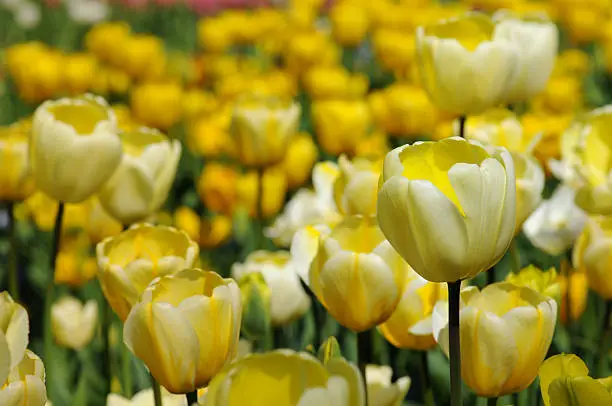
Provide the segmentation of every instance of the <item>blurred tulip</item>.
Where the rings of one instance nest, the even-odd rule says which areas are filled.
[[[544,190],[545,182],[545,174],[539,162],[533,157],[524,153],[510,152],[514,162],[516,181],[516,233],[520,232],[522,226],[525,221],[536,209],[542,201],[542,194]]]
[[[12,299],[8,292],[4,291],[0,293],[0,336],[5,339],[6,343],[3,354],[6,352],[6,347],[8,347],[8,358],[3,358],[1,363],[4,365],[8,364],[9,370],[13,371],[17,368],[24,357],[24,353],[28,345],[29,323],[29,319],[26,310]]]
[[[333,155],[338,155],[345,153],[351,156],[354,155],[357,142],[366,136],[371,123],[371,119],[367,104],[361,100],[334,100],[323,100],[312,102],[312,117],[313,123],[316,133],[316,137],[321,148],[326,152]]]
[[[363,5],[356,4],[345,1],[334,4],[329,12],[332,28],[332,33],[335,39],[340,45],[350,47],[356,47],[362,42],[367,33],[369,26],[369,20],[367,10]]]
[[[413,32],[409,32],[401,29],[387,28],[383,27],[373,32],[372,38],[374,50],[377,58],[383,66],[392,71],[400,77],[409,76],[416,58],[415,40]]]
[[[146,83],[139,86],[134,89],[131,94],[130,106],[136,119],[148,126],[157,128],[161,130],[167,130],[174,125],[178,123],[181,118],[182,112],[182,102],[183,91],[179,83],[169,82],[167,83]]]
[[[399,378],[393,383],[391,382],[393,371],[388,365],[367,365],[365,370],[366,376],[368,405],[373,406],[401,406],[411,385],[411,379],[407,376]]]
[[[261,204],[261,215],[265,218],[269,218],[277,214],[282,208],[285,201],[287,186],[286,176],[281,168],[272,167],[263,171],[263,180],[256,171],[252,170],[240,177],[236,185],[239,203],[247,209],[250,216],[254,217],[258,215],[258,204]],[[262,197],[258,196],[260,189],[258,184],[262,181]]]
[[[130,400],[118,394],[114,393],[110,393],[107,398],[106,406],[150,406],[154,404],[154,396],[153,389],[144,389],[134,395]],[[161,406],[188,406],[185,395],[175,395],[168,393],[164,393],[162,388],[162,401]]]
[[[30,134],[30,125],[26,122],[18,122],[8,127],[0,127],[0,172],[2,175],[0,178],[0,201],[9,201],[22,200],[28,197],[34,190],[35,186],[31,171],[28,153],[28,145]]]
[[[186,233],[167,226],[154,226],[146,224],[137,224],[115,237],[109,237],[96,246],[96,250],[99,269],[98,277],[105,296],[111,307],[121,320],[125,320],[131,309],[150,282],[157,277],[175,273],[179,270],[195,266],[198,259],[199,249],[196,243],[189,239]]]
[[[378,184],[382,169],[382,160],[378,161],[372,161],[361,158],[357,158],[350,162],[345,156],[341,156],[338,161],[340,173],[334,185],[334,193],[337,207],[342,215],[351,215],[376,216],[378,193]]]
[[[84,305],[77,298],[66,296],[53,303],[51,310],[51,327],[54,338],[59,345],[79,351],[86,347],[93,338],[97,325],[98,311],[98,307],[95,300],[90,300]]]
[[[74,287],[80,287],[94,278],[98,271],[95,257],[91,257],[91,241],[84,232],[70,232],[62,235],[61,243],[61,247],[56,259],[54,278],[55,284],[65,284]]]
[[[340,60],[340,51],[336,44],[329,38],[320,32],[314,32],[311,30],[304,30],[291,37],[284,48],[284,59],[288,68],[295,76],[299,77],[310,69],[315,66],[328,65],[337,65]]]
[[[235,263],[232,267],[232,277],[239,282],[243,276],[252,273],[261,273],[270,291],[270,309],[271,321],[273,325],[285,325],[303,316],[310,308],[310,299],[302,287],[298,276],[291,261],[290,253],[286,251],[269,252],[265,251],[255,251],[248,255],[244,263]]]
[[[368,92],[368,77],[362,74],[351,74],[348,70],[339,66],[315,66],[306,73],[304,79],[304,87],[311,98],[315,100],[324,99],[354,99],[362,97]]]
[[[396,308],[401,298],[410,267],[399,256],[384,238],[374,219],[352,216],[346,218],[330,232],[308,226],[295,234],[292,244],[292,252],[297,272],[327,310],[341,325],[357,332],[365,331],[387,320]]]
[[[130,26],[125,22],[107,22],[95,25],[88,31],[85,37],[85,44],[87,49],[103,61],[112,63],[119,58],[121,48],[126,42],[130,35]]]
[[[39,357],[29,350],[25,350],[25,353],[18,364],[11,372],[6,381],[0,390],[0,403],[4,406],[44,406],[47,400],[45,384],[45,371],[43,363]]]
[[[121,162],[115,172],[99,192],[99,200],[106,211],[124,224],[128,225],[146,218],[160,209],[165,202],[175,177],[181,153],[181,143],[177,140],[171,140],[163,134],[156,130],[144,127],[132,132],[125,132],[120,134],[124,152]]]
[[[289,146],[286,154],[282,162],[279,166],[284,170],[286,177],[289,189],[294,189],[301,186],[306,183],[310,176],[314,165],[317,161],[319,153],[316,145],[310,135],[306,133],[299,133],[294,139]]]
[[[586,272],[589,287],[605,299],[612,299],[612,282],[609,277],[609,263],[612,256],[612,217],[593,217],[588,219],[586,226],[576,242],[573,249],[572,256],[573,266],[580,271]]]
[[[470,13],[463,16],[442,21],[426,27],[418,27],[416,35],[417,53],[419,60],[419,67],[424,87],[435,104],[443,110],[462,115],[478,114],[486,109],[497,105],[505,101],[515,81],[519,68],[519,54],[516,43],[498,35],[499,27],[494,24],[489,17],[478,13]],[[456,69],[447,69],[453,65]]]
[[[215,248],[227,242],[231,238],[233,225],[230,217],[222,215],[217,215],[210,218],[205,218],[201,220],[200,235],[200,246],[204,248]]]
[[[174,214],[174,218],[173,222],[174,226],[183,231],[188,235],[190,239],[194,241],[199,242],[200,238],[200,218],[196,211],[186,206],[180,206],[175,210]]]
[[[104,100],[93,96],[88,95],[71,99],[67,98],[43,103],[34,113],[32,131],[30,142],[30,157],[36,186],[46,194],[58,200],[72,203],[81,202],[97,192],[110,177],[121,161],[122,149],[117,130],[115,117]]]
[[[248,356],[227,367],[213,379],[208,388],[199,399],[199,403],[209,406],[237,406],[247,404],[251,406],[266,406],[272,403],[279,406],[304,405],[365,406],[365,392],[359,372],[355,366],[340,358],[334,358],[324,366],[317,359],[306,353],[296,353],[290,350],[280,350]],[[279,381],[278,376],[283,376],[286,378]]]
[[[106,212],[97,198],[93,198],[89,203],[87,221],[86,220],[85,228],[92,244],[96,244],[108,237],[115,236],[119,234],[123,230],[123,226],[120,221],[119,221]]]
[[[240,175],[234,167],[216,162],[212,162],[205,165],[197,183],[197,191],[201,201],[206,207],[210,211],[227,215],[232,215],[238,200],[238,195],[237,184]]]
[[[93,88],[94,78],[97,73],[97,61],[93,55],[85,53],[75,53],[67,55],[64,64],[64,80],[63,87],[68,94],[73,95],[79,95]],[[72,5],[76,2],[83,2],[79,0],[72,0],[67,3]],[[89,3],[97,3],[93,0],[84,0]]]
[[[236,104],[234,111],[232,126],[232,132],[236,145],[240,161],[246,166],[261,167],[271,165],[282,161],[289,145],[296,134],[301,110],[299,105],[295,103],[287,103],[274,99],[244,99]]]
[[[163,39],[149,34],[132,34],[124,40],[122,48],[118,50],[118,66],[126,72],[133,78],[140,80],[153,80],[161,78],[166,68],[166,57]],[[162,90],[163,88],[156,87],[155,89]],[[176,107],[168,105],[164,107]]]
[[[83,24],[93,25],[105,20],[109,15],[111,11],[109,6],[107,3],[94,0],[69,0],[65,2],[68,13],[72,21]]]
[[[478,396],[489,397],[497,397],[521,391],[528,387],[537,376],[540,365],[544,359],[551,343],[557,317],[557,304],[554,299],[545,296],[529,288],[516,286],[510,283],[504,282],[489,285],[480,292],[475,286],[464,289],[461,294],[460,326],[461,358],[472,361],[462,363],[462,379]],[[433,320],[434,336],[447,355],[449,350],[448,303],[443,301],[435,305]]]
[[[475,140],[485,145],[491,145],[505,148],[512,152],[526,152],[529,146],[529,140],[524,132],[520,122],[515,114],[509,110],[501,108],[487,109],[483,114],[475,116],[470,116],[465,125],[465,138]],[[454,133],[456,134],[459,129],[459,123],[457,119],[454,123]]]
[[[237,281],[240,289],[243,309],[242,312],[242,334],[252,340],[259,340],[263,341],[267,338],[270,331],[271,321],[271,292],[263,276],[260,272],[253,272],[242,275]]]
[[[212,115],[196,119],[196,120],[189,129],[187,135],[187,146],[193,152],[206,158],[214,158],[226,155],[232,156],[234,148],[233,141],[229,133],[231,117],[223,110]]]
[[[505,281],[509,282],[517,286],[527,287],[545,296],[553,298],[558,303],[560,303],[562,298],[561,293],[561,286],[555,268],[551,268],[545,272],[533,265],[530,265],[520,270],[518,273],[511,272],[506,276]]]
[[[223,279],[217,273],[195,269],[185,269],[174,274],[161,277],[148,286],[127,317],[124,327],[124,342],[136,356],[143,360],[157,382],[173,393],[186,393],[208,384],[224,365],[232,360],[236,354],[241,322],[241,305],[240,292],[235,281],[231,279]]]
[[[378,200],[378,219],[383,232],[393,246],[420,276],[433,282],[453,282],[474,276],[488,269],[500,260],[508,248],[514,233],[516,213],[516,191],[514,167],[510,154],[504,148],[490,154],[482,147],[459,138],[450,138],[441,141],[420,143],[402,146],[390,152],[385,159]]]

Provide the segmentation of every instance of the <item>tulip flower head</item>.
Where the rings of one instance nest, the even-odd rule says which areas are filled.
[[[30,131],[30,124],[26,122],[19,122],[7,127],[0,127],[0,173],[2,173],[0,180],[0,201],[7,201],[22,200],[28,197],[34,190],[34,182],[31,171],[28,154],[28,142]]]
[[[18,406],[22,405],[33,406],[41,406],[45,405],[47,398],[45,383],[45,369],[43,363],[39,357],[29,350],[25,350],[17,366],[13,369],[4,383],[0,390],[0,404],[10,406]]]
[[[509,110],[501,108],[487,109],[484,113],[479,115],[470,117],[465,124],[465,138],[477,141],[485,145],[491,145],[505,148],[512,152],[526,152],[529,147],[529,141],[516,115]],[[453,124],[455,129],[454,133],[458,133],[459,125],[458,119]]]
[[[25,309],[20,305],[14,301],[8,293],[5,291],[0,294],[0,336],[4,341],[5,347],[3,353],[2,364],[8,364],[9,370],[16,368],[22,360],[24,352],[28,346],[29,322],[28,315]]]
[[[411,379],[406,376],[399,378],[393,383],[391,382],[393,371],[388,365],[367,365],[365,371],[366,375],[367,389],[368,405],[375,406],[401,406],[411,385]]]
[[[459,138],[454,137],[436,142],[424,142],[401,146],[390,152],[385,159],[378,197],[378,219],[381,229],[391,244],[419,275],[432,282],[453,282],[474,276],[488,269],[500,260],[506,251],[514,234],[516,211],[516,189],[513,160],[505,148],[490,154],[483,147]]]
[[[554,268],[544,271],[533,265],[529,265],[521,270],[517,273],[510,272],[506,277],[505,280],[517,286],[527,287],[545,296],[553,298],[559,303],[561,299],[561,289],[556,270]]]
[[[578,238],[574,247],[572,257],[573,264],[575,268],[581,271],[585,271],[588,281],[589,287],[607,300],[612,299],[612,282],[609,277],[610,273],[610,261],[612,257],[612,217],[594,217],[588,219],[586,227]]]
[[[523,153],[511,152],[515,167],[516,181],[516,234],[520,231],[521,227],[525,221],[536,209],[540,205],[545,184],[545,174],[538,160],[532,156]]]
[[[351,162],[345,156],[341,156],[339,160],[340,175],[334,185],[334,189],[336,205],[342,214],[347,215],[352,215],[375,216],[376,212],[378,193],[378,183],[380,175],[382,171],[382,161],[372,161],[362,158],[356,158]]]
[[[98,308],[96,301],[90,300],[84,305],[76,298],[67,296],[59,300],[52,305],[51,314],[51,329],[57,343],[62,346],[77,350],[81,350],[92,340],[97,326]]]

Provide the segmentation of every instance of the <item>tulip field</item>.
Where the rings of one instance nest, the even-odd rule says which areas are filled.
[[[0,406],[612,406],[612,0],[0,0]]]

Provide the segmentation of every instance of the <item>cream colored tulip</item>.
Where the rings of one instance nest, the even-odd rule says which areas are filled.
[[[102,206],[98,198],[90,199],[87,216],[87,220],[85,224],[85,228],[91,242],[96,244],[107,238],[120,234],[123,229],[123,224],[109,214]]]
[[[10,355],[9,359],[10,361],[9,370],[14,370],[22,360],[28,344],[29,326],[29,319],[26,310],[12,299],[8,292],[5,291],[0,294],[0,331],[7,343]]]
[[[262,167],[272,165],[282,161],[292,138],[297,134],[297,128],[301,111],[299,104],[292,102],[288,103],[275,99],[265,99],[249,98],[238,101],[234,109],[232,124],[232,133],[234,137],[238,155],[242,163],[246,166]]]
[[[152,280],[159,276],[171,274],[183,269],[195,266],[199,258],[199,246],[183,232],[171,227],[142,224],[137,224],[117,236],[108,238],[98,244],[96,248],[99,270],[98,277],[108,303],[121,320],[125,320],[131,308]]]
[[[244,263],[235,263],[232,267],[232,277],[239,282],[246,274],[261,273],[271,293],[270,308],[271,321],[273,325],[285,325],[303,316],[310,308],[311,303],[310,299],[302,287],[298,276],[291,261],[290,253],[286,251],[269,252],[265,251],[256,251],[248,255]]]
[[[108,394],[106,406],[154,406],[154,396],[153,389],[145,389],[134,395],[130,400],[120,395],[114,393]],[[169,393],[162,389],[162,406],[188,406],[184,395],[174,395]]]
[[[536,377],[551,343],[557,317],[557,304],[553,298],[547,297],[529,288],[516,286],[510,283],[504,282],[489,285],[479,292],[477,287],[465,288],[461,293],[460,328],[461,358],[470,362],[462,362],[462,379],[477,395],[485,397],[497,397],[521,391],[528,387]],[[434,336],[447,355],[449,350],[448,302],[441,301],[435,306],[433,320]]]
[[[490,155],[483,147],[456,137],[436,142],[425,142],[402,146],[391,151],[385,159],[378,200],[378,218],[381,229],[391,244],[419,275],[432,282],[452,282],[473,277],[497,263],[505,253],[514,235],[516,212],[516,185],[513,160],[504,148]]]
[[[390,366],[366,365],[366,372],[368,406],[402,406],[405,397],[411,385],[411,380],[408,376],[397,379],[393,384],[391,380],[393,372]]]
[[[518,18],[506,12],[502,11],[494,14],[493,19],[497,21],[494,37],[496,40],[503,39],[518,45],[519,54],[518,73],[504,100],[509,103],[519,102],[528,100],[544,90],[553,69],[558,50],[558,38],[559,34],[555,23],[546,18],[535,16],[531,18],[523,19]]]
[[[527,152],[530,147],[530,141],[523,130],[522,126],[516,115],[509,110],[502,108],[492,108],[477,116],[470,116],[465,125],[465,137],[479,142],[486,146],[490,145],[505,148],[512,152]],[[454,134],[459,133],[459,122],[457,119],[454,123]]]
[[[43,363],[37,355],[28,350],[26,350],[21,361],[11,372],[8,378],[0,390],[0,404],[3,406],[45,406],[47,399],[45,384],[45,371]]]
[[[339,158],[340,175],[335,182],[334,189],[336,201],[336,205],[341,213],[345,215],[354,215],[375,216],[376,214],[378,193],[378,183],[382,170],[382,161],[372,161],[362,158],[357,158],[352,161],[348,160],[344,155]]]
[[[365,406],[365,395],[362,380],[356,367],[348,363],[342,358],[333,358],[324,365],[308,353],[298,353],[288,350],[278,350],[271,352],[248,356],[232,364],[216,376],[199,399],[199,403],[208,406],[331,406]]]
[[[610,266],[612,263],[612,217],[594,217],[588,219],[586,226],[573,247],[572,259],[574,267],[580,271],[586,272],[589,287],[596,292],[606,300],[612,299],[612,280],[610,277]]]
[[[62,346],[77,350],[83,349],[92,339],[97,326],[98,312],[98,307],[95,300],[90,300],[84,305],[78,299],[69,296],[65,296],[52,305],[51,312],[51,329],[57,343]]]
[[[9,201],[22,200],[31,195],[35,187],[28,155],[28,146],[31,129],[31,125],[29,121],[23,121],[14,124],[8,127],[0,127],[0,174],[0,201]]]
[[[181,153],[181,143],[177,140],[172,140],[157,130],[143,127],[136,130],[120,134],[124,153],[120,164],[112,176],[99,192],[99,200],[107,212],[124,224],[131,224],[137,221],[141,221],[157,211],[165,202],[175,177]]]
[[[30,158],[36,186],[46,194],[60,201],[74,203],[83,201],[98,191],[111,176],[121,161],[122,149],[114,114],[102,98],[87,95],[81,97],[44,102],[34,113],[30,143]]]
[[[224,279],[214,272],[205,271],[198,269],[185,269],[174,274],[161,277],[150,284],[130,312],[124,324],[124,342],[137,357],[143,360],[154,378],[172,393],[186,393],[207,385],[223,366],[236,357],[240,329],[242,309],[240,291],[234,279]]]
[[[433,102],[443,110],[462,115],[478,114],[505,101],[509,91],[513,85],[519,68],[519,53],[515,42],[498,37],[497,28],[490,18],[481,13],[468,13],[463,16],[441,21],[436,24],[425,27],[418,27],[416,34],[416,44],[419,68],[423,85]]]
[[[356,332],[364,331],[381,323],[389,318],[395,309],[401,297],[410,268],[401,258],[384,238],[374,219],[356,216],[346,218],[330,232],[310,226],[298,232],[294,238],[292,245],[292,253],[298,272],[330,314],[342,325]]]
[[[522,153],[514,152],[510,152],[514,162],[516,178],[516,233],[520,231],[522,225],[527,219],[536,209],[540,205],[545,184],[545,175],[540,163],[533,156]]]

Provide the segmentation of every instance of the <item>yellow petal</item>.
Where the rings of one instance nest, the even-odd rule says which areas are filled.
[[[555,404],[551,404],[549,393],[549,387],[553,381],[558,378],[588,376],[588,369],[585,363],[577,356],[573,354],[561,354],[548,358],[541,366],[539,372],[541,393],[544,400],[545,406],[557,405]]]

